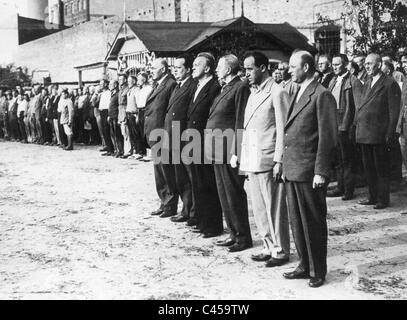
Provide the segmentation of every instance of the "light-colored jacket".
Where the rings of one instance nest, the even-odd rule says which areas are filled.
[[[289,97],[288,92],[278,85],[271,77],[260,86],[259,90],[252,89],[245,112],[240,165],[240,170],[247,172],[266,172],[272,169],[275,162],[282,162],[284,147],[284,127],[289,106]]]
[[[69,98],[65,99],[61,99],[59,103],[59,106],[61,110],[61,115],[60,122],[62,125],[70,123],[71,124],[73,123],[74,113],[74,109],[72,100]]]

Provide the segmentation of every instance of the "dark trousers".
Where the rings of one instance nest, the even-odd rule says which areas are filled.
[[[402,165],[403,161],[402,156],[400,143],[398,139],[392,139],[389,147],[390,151],[390,180],[396,182],[400,182],[402,179]]]
[[[43,137],[43,141],[45,142],[52,143],[53,131],[53,126],[52,119],[48,119],[48,121],[46,121],[43,117],[41,120],[41,124]]]
[[[137,127],[136,129],[137,123],[137,118],[136,114],[131,113],[127,113],[127,123],[129,131],[130,140],[132,151],[136,151],[137,154],[136,142],[137,140]]]
[[[84,123],[85,123],[84,119],[84,115],[83,108],[79,109],[79,107],[76,111],[75,116],[75,127],[76,131],[75,136],[76,141],[79,142],[83,143],[84,141]]]
[[[144,133],[145,113],[145,109],[138,109],[138,113],[137,118],[134,135],[135,135],[135,149],[137,154],[146,155],[146,145]]]
[[[234,240],[238,243],[248,244],[251,245],[252,241],[248,216],[248,211],[247,196],[244,187],[245,176],[239,175],[238,169],[233,169],[229,164],[215,164],[214,169],[218,193],[223,212],[227,225],[230,230],[230,238]]]
[[[288,206],[292,232],[299,257],[300,263],[298,268],[306,272],[309,272],[311,277],[325,277],[327,272],[327,220],[326,187],[315,189],[312,188],[312,182],[290,182],[286,182],[286,187]]]
[[[373,145],[361,144],[364,168],[369,190],[369,199],[375,202],[387,205],[389,204],[390,196],[390,149],[384,144]]]
[[[183,204],[182,212],[181,213],[183,217],[189,218],[194,215],[194,211],[192,195],[192,188],[190,178],[188,174],[187,170],[184,164],[180,163],[181,164],[174,164],[175,179],[176,185],[176,189],[177,193],[181,199]]]
[[[108,110],[100,110],[101,121],[102,125],[102,132],[104,140],[105,140],[107,151],[113,153],[114,151],[113,143],[112,142],[110,133],[110,129],[108,121]]]
[[[344,195],[348,195],[352,196],[354,192],[354,188],[355,180],[354,176],[355,174],[355,157],[356,151],[354,145],[349,138],[347,132],[339,132],[338,139],[338,145],[336,149],[336,172],[338,184],[338,188]]]
[[[192,164],[186,166],[187,171],[191,181],[192,190],[193,208],[191,211],[190,219],[194,219],[197,223],[197,227],[204,233],[223,233],[223,226],[222,209],[217,191],[215,175],[213,165],[206,164]]]
[[[163,164],[162,163],[154,165],[154,173],[155,177],[156,189],[158,195],[161,202],[160,208],[165,212],[176,213],[177,211],[178,199],[178,195],[176,189],[175,173],[174,166],[170,164]]]
[[[18,119],[16,114],[9,114],[9,128],[10,136],[12,139],[19,140],[21,139],[19,129]]]
[[[114,152],[116,153],[123,154],[123,136],[122,138],[120,127],[118,123],[118,120],[114,118],[110,118],[109,121],[109,125],[110,137],[111,141],[113,144]]]
[[[27,137],[26,128],[24,121],[25,115],[24,117],[24,112],[21,112],[18,118],[18,122],[20,137],[21,140],[26,141],[27,141]]]

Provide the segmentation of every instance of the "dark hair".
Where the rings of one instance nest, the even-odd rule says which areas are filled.
[[[268,69],[269,61],[268,57],[263,53],[258,51],[249,51],[251,52],[247,52],[244,56],[244,60],[250,57],[253,57],[255,62],[256,67],[260,67],[259,68],[263,65]]]
[[[386,60],[382,62],[384,63],[383,64],[389,68],[390,70],[390,76],[394,71],[395,70],[394,66],[390,61]]]
[[[177,59],[184,59],[184,65],[186,69],[190,69],[192,71],[193,62],[193,58],[191,54],[187,53],[185,53],[178,56]]]
[[[215,68],[216,60],[212,53],[206,52],[202,52],[198,54],[197,57],[201,57],[205,58],[207,62],[207,66],[209,67],[211,75],[212,74],[213,74],[215,70]]]
[[[346,56],[348,55],[342,54],[336,54],[338,55],[334,55],[333,58],[340,58],[342,61],[343,65],[346,65],[344,66],[348,65],[349,61],[348,57]]]
[[[360,70],[360,69],[357,63],[353,61],[350,62],[352,68],[355,70],[353,74],[355,76],[357,76],[359,74]]]

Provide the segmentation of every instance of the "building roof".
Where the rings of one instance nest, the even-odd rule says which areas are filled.
[[[125,22],[129,28],[144,44],[149,51],[156,52],[182,52],[187,51],[206,40],[206,39],[227,28],[236,25],[241,22],[249,23],[266,33],[277,42],[281,43],[292,49],[298,48],[315,52],[315,48],[309,43],[307,38],[303,35],[294,27],[287,23],[279,24],[255,24],[243,16],[238,18],[215,22],[173,22],[151,21],[127,21]],[[118,38],[110,51],[108,57],[112,53],[118,53],[124,42]]]

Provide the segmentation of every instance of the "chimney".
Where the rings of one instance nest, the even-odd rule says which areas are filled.
[[[181,16],[181,0],[174,0],[175,19],[175,22],[180,22],[182,21]]]

